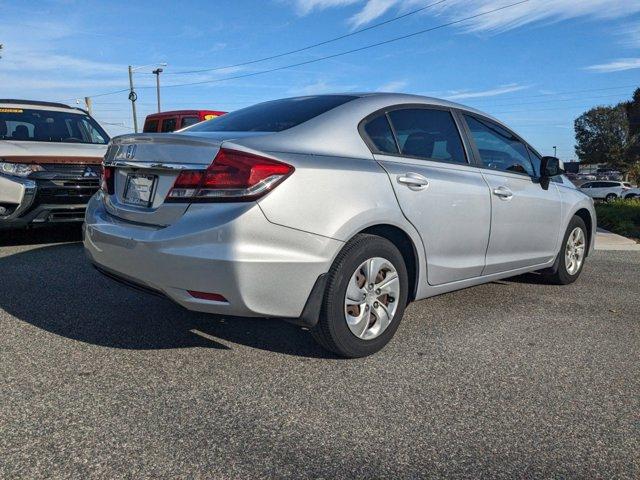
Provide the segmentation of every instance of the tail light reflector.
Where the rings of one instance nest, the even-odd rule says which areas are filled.
[[[219,294],[215,293],[204,292],[196,291],[192,291],[188,290],[188,292],[192,297],[205,300],[211,301],[224,302],[228,303],[225,297]]]
[[[107,167],[103,166],[102,170],[101,185],[101,189],[106,193],[110,195],[114,193],[114,179],[115,167]]]
[[[221,148],[210,166],[205,170],[184,170],[179,174],[167,196],[167,202],[234,202],[255,200],[274,188],[295,170],[293,166],[268,158],[244,152]]]

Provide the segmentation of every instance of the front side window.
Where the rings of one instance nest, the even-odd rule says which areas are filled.
[[[454,120],[450,112],[443,110],[420,108],[406,108],[389,112],[389,118],[393,127],[401,153],[408,156],[457,163],[467,163],[461,139]]]
[[[299,125],[350,101],[359,97],[348,95],[319,95],[313,96],[291,98],[266,102],[241,109],[195,125],[189,128],[189,131],[210,132],[280,132]]]
[[[480,155],[482,163],[485,167],[501,171],[524,174],[534,177],[536,176],[533,166],[529,158],[526,147],[512,134],[507,130],[492,122],[478,119],[465,114],[465,118]]]
[[[365,124],[364,130],[378,152],[394,154],[398,154],[398,149],[396,145],[394,137],[386,115],[383,114]]]
[[[108,135],[90,116],[80,113],[14,108],[0,108],[0,140],[70,143],[105,144],[109,141]]]

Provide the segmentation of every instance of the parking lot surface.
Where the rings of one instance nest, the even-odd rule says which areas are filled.
[[[577,284],[562,287],[540,284],[535,276],[518,277],[436,297],[410,305],[394,341],[379,354],[360,360],[340,360],[321,351],[306,331],[278,320],[219,318],[186,311],[167,300],[133,291],[100,276],[86,261],[76,232],[44,231],[1,235],[0,256],[0,477],[77,477],[304,478],[545,477],[568,478],[640,478],[640,252],[594,252]]]

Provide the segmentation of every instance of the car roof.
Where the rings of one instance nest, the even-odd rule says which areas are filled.
[[[77,107],[72,107],[68,105],[60,103],[43,101],[12,99],[0,99],[0,108],[36,108],[41,110],[58,111],[81,114],[89,114],[84,110]]]
[[[205,113],[205,114],[209,113],[216,114],[223,113],[227,113],[220,110],[198,109],[193,109],[189,110],[185,110],[165,111],[157,113],[150,114],[145,118],[159,118],[167,116],[177,115],[196,114]]]

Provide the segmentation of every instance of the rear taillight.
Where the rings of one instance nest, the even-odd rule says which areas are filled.
[[[234,202],[255,200],[274,188],[295,170],[292,166],[272,159],[240,151],[225,149],[220,149],[212,163],[206,170],[184,170],[178,176],[173,187],[169,192],[166,201],[171,202],[220,202],[225,201]]]
[[[114,179],[115,167],[107,167],[103,166],[102,170],[101,187],[102,191],[110,195],[114,193]]]

